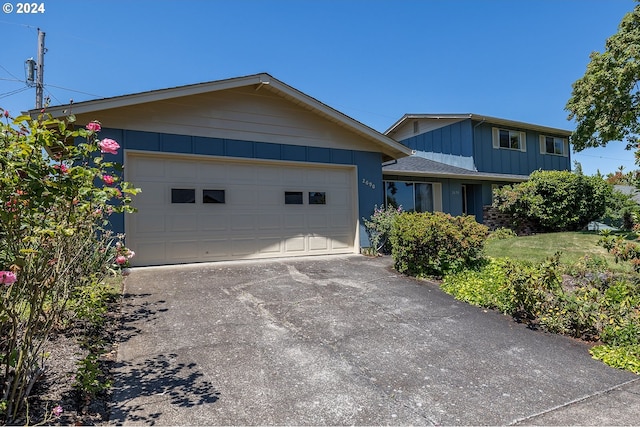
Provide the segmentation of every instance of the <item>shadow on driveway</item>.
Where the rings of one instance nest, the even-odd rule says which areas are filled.
[[[498,313],[463,304],[442,292],[436,284],[405,277],[390,269],[390,259],[355,256],[336,256],[263,261],[207,264],[134,269],[128,277],[110,423],[152,425],[502,425],[531,421],[567,424],[589,424],[591,419],[606,424],[619,424],[640,417],[637,375],[607,367],[589,356],[588,345],[571,339],[533,331]],[[602,405],[588,404],[606,398],[625,385],[628,400],[626,415],[602,413]]]

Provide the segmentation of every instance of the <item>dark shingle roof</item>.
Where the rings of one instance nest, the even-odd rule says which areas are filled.
[[[504,174],[474,171],[454,166],[428,159],[414,155],[407,157],[401,158],[394,162],[383,165],[383,173],[387,174],[410,175],[432,177],[455,178],[463,178],[475,180],[514,181],[524,181],[528,179],[528,175]]]

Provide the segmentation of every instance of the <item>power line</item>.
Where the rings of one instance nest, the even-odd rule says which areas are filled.
[[[29,87],[24,87],[22,88],[1,94],[0,93],[0,98],[4,98],[24,91],[30,89]]]
[[[3,66],[0,63],[0,68],[1,68],[12,77],[16,79],[21,81],[18,77],[13,74]]]
[[[54,85],[48,84],[44,85],[50,87],[51,87],[68,91],[82,94],[87,95],[98,98],[103,98],[103,96],[89,93],[72,89]]]

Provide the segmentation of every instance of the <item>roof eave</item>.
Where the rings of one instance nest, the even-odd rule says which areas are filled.
[[[470,113],[462,114],[406,114],[383,133],[388,135],[396,130],[406,122],[410,120],[425,119],[469,119],[482,122],[483,121],[494,124],[527,129],[538,131],[542,133],[548,133],[568,137],[573,133],[568,130],[545,126],[524,122]]]
[[[523,182],[528,180],[530,176],[520,175],[511,175],[489,174],[478,173],[470,174],[460,174],[441,172],[434,172],[397,170],[383,169],[383,175],[412,176],[454,179],[484,181],[518,182]]]
[[[83,114],[110,109],[123,107],[181,97],[254,85],[259,89],[265,87],[283,96],[298,102],[307,108],[373,142],[379,147],[385,161],[408,156],[412,154],[410,149],[389,137],[378,132],[373,129],[284,83],[265,73],[210,82],[176,87],[81,102],[76,104],[66,104],[47,108],[47,112],[54,117],[61,117],[71,114]],[[27,113],[34,117],[40,114],[40,110],[33,109]]]

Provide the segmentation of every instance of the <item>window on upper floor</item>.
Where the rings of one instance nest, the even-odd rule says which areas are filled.
[[[493,128],[493,147],[497,149],[511,149],[526,152],[526,133],[524,132],[497,128]]]
[[[569,150],[568,143],[567,139],[549,136],[540,135],[540,146],[541,154],[552,154],[556,155],[567,156]]]

